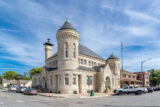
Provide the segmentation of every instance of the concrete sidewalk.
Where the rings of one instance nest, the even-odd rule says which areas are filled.
[[[90,94],[63,94],[49,93],[38,93],[38,95],[47,97],[51,97],[62,98],[91,98],[102,97],[109,96],[112,94],[102,93],[95,93],[95,95],[94,96],[90,96]]]

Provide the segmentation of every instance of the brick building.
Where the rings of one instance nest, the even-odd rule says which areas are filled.
[[[123,75],[122,73],[122,69],[121,72],[121,87],[128,86],[133,86],[142,87],[146,87],[150,86],[149,78],[150,74],[151,73],[145,72],[138,72],[132,73],[128,71],[124,70],[123,71]]]
[[[142,85],[142,81],[141,80],[137,80],[137,75],[134,73],[128,72],[130,71],[123,70],[123,75],[121,72],[121,87],[128,86],[136,86],[141,87]],[[122,73],[122,70],[121,71]],[[123,76],[123,77],[122,78],[122,76]]]
[[[135,72],[135,73],[137,76],[137,80],[140,80],[144,82],[142,82],[143,86],[143,87],[147,87],[150,86],[150,80],[149,82],[150,73],[148,72]]]

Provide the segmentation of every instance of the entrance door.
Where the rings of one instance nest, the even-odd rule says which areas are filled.
[[[80,75],[78,75],[78,81],[79,93],[82,93],[82,76]]]
[[[109,89],[111,89],[110,84],[111,86],[110,82],[110,78],[108,77],[106,77],[106,83],[105,81],[106,90]]]

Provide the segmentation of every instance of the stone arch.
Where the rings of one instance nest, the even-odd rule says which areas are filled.
[[[107,76],[105,80],[105,87],[106,91],[107,89],[111,89],[111,80],[109,76]]]

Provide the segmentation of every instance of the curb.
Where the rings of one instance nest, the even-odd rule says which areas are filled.
[[[59,96],[55,96],[49,95],[37,94],[40,96],[49,97],[62,98],[96,98],[105,97],[112,96],[112,94],[107,95],[95,96],[65,96],[67,97]]]

